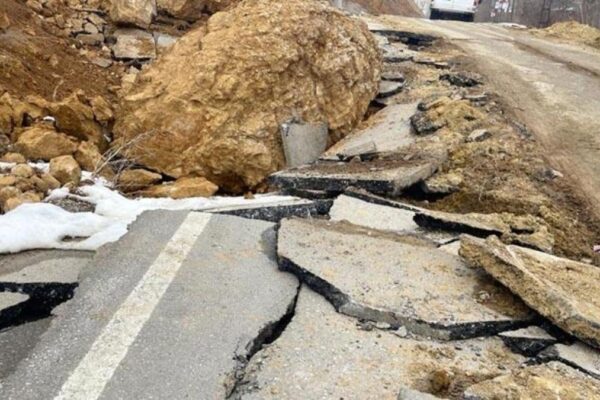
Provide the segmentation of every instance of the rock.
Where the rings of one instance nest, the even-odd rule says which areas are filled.
[[[494,213],[490,214],[470,213],[466,214],[450,213],[428,210],[421,210],[415,217],[415,222],[420,226],[431,229],[439,229],[459,233],[463,233],[484,238],[493,235],[500,236],[503,241],[526,246],[551,253],[554,243],[554,237],[549,231],[544,221],[532,216],[519,216],[509,213]]]
[[[529,327],[513,331],[508,331],[499,333],[498,336],[503,340],[506,345],[514,351],[527,356],[532,357],[536,355],[541,351],[552,344],[556,343],[556,339],[541,328],[536,326],[531,326]]]
[[[53,190],[59,188],[61,185],[59,181],[50,174],[49,173],[45,173],[40,175],[40,177],[48,188],[48,190]]]
[[[358,328],[354,319],[336,313],[333,307],[317,294],[303,286],[300,292],[294,317],[278,339],[258,352],[250,361],[232,397],[247,400],[285,399],[290,400],[313,399],[395,399],[402,387],[447,398],[449,394],[458,392],[466,386],[492,378],[517,368],[524,358],[507,350],[499,339],[492,338],[474,339],[444,344],[426,340],[403,339],[385,331],[365,331]],[[436,377],[441,371],[446,372],[447,386],[436,392],[437,384]]]
[[[8,198],[5,202],[3,202],[2,208],[4,212],[8,212],[16,208],[25,203],[34,203],[39,202],[43,199],[38,193],[32,192],[27,192],[21,194],[17,196]]]
[[[1,188],[0,189],[0,205],[4,210],[4,206],[6,202],[6,201],[12,198],[18,197],[22,195],[22,193],[20,190],[13,186],[6,186]]]
[[[85,141],[81,142],[74,153],[74,157],[77,162],[83,170],[92,172],[96,172],[101,166],[104,160],[97,147],[97,146],[90,142]]]
[[[213,15],[206,26],[191,31],[179,39],[172,49],[141,73],[136,84],[121,99],[120,115],[114,129],[117,146],[143,135],[135,147],[127,150],[125,155],[139,164],[173,177],[192,175],[204,176],[227,192],[240,193],[257,186],[270,174],[284,167],[284,155],[279,136],[280,123],[296,117],[307,123],[327,123],[333,143],[361,121],[371,100],[377,94],[381,62],[376,43],[363,24],[350,18],[322,3],[308,0],[293,0],[275,3],[258,0],[244,0],[235,8]]]
[[[342,313],[363,320],[388,323],[393,327],[405,326],[410,332],[445,339],[469,338],[501,331],[513,326],[518,326],[530,318],[528,309],[507,290],[499,285],[484,272],[467,267],[459,258],[421,242],[413,237],[396,235],[354,227],[348,224],[319,221],[287,219],[282,221],[279,231],[278,248],[281,269],[295,274],[299,279],[324,296]]]
[[[512,245],[505,245],[497,238],[492,236],[485,240],[464,236],[462,240],[460,254],[471,264],[482,268],[514,293],[522,298],[525,303],[562,329],[595,347],[600,347],[600,298],[589,295],[592,293],[600,293],[600,269],[594,266],[557,257],[544,253]]]
[[[219,190],[218,186],[204,178],[200,177],[195,178],[185,177],[177,179],[174,183],[167,183],[160,185],[153,186],[140,192],[141,195],[148,197],[170,197],[174,199],[193,197],[209,197],[215,194]]]
[[[491,137],[491,132],[486,129],[476,129],[467,136],[466,141],[469,142],[480,142],[485,140]]]
[[[557,360],[569,365],[582,371],[600,380],[600,353],[599,351],[580,342],[577,342],[571,345],[557,344],[549,347],[539,354],[539,358],[543,360]]]
[[[76,186],[79,184],[81,177],[81,170],[79,165],[73,157],[68,155],[53,158],[50,162],[49,171],[51,175],[63,185],[70,183]]]
[[[117,29],[114,34],[117,42],[112,46],[113,56],[117,59],[152,59],[156,58],[156,47],[152,34],[142,30],[134,29]]]
[[[591,399],[600,398],[600,386],[598,382],[576,370],[558,362],[551,362],[546,364],[525,367],[512,373],[479,383],[468,388],[465,392],[463,398],[469,400],[522,399]]]
[[[303,166],[279,172],[271,175],[270,182],[274,185],[286,189],[294,188],[295,189],[324,190],[332,192],[342,192],[351,186],[367,190],[374,193],[382,194],[397,195],[403,190],[432,175],[443,161],[439,159],[420,159],[414,161],[392,160],[378,160],[356,163],[341,163],[323,162],[307,166]]]
[[[106,68],[110,67],[113,63],[114,62],[110,59],[101,57],[90,57],[90,62],[95,65],[102,68]]]
[[[422,182],[421,187],[424,192],[430,194],[449,194],[453,193],[458,192],[463,181],[463,177],[462,174],[454,172],[447,173],[441,174],[436,174]]]
[[[151,23],[157,11],[156,6],[156,0],[111,0],[111,5],[109,11],[110,18],[118,24],[133,25],[143,28],[147,28]]]
[[[427,114],[423,112],[419,112],[414,115],[411,119],[411,124],[417,134],[422,135],[430,134],[435,132],[445,126],[445,121],[441,120],[432,120]]]
[[[280,133],[287,166],[290,167],[296,167],[302,165],[311,163],[318,159],[319,157],[327,147],[328,141],[328,129],[326,124],[307,124],[303,123],[289,122],[281,125]]]
[[[11,174],[17,177],[24,178],[28,178],[34,175],[35,173],[34,169],[30,166],[27,164],[18,164],[11,168]]]
[[[155,32],[154,35],[157,53],[161,53],[172,47],[175,43],[177,41],[178,37],[158,32]]]
[[[376,98],[384,99],[392,96],[401,92],[404,87],[404,83],[384,80],[379,82],[379,91]]]
[[[35,126],[26,130],[20,134],[15,146],[17,150],[27,158],[35,160],[40,159],[46,161],[59,156],[73,154],[77,148],[77,143],[73,138],[67,135],[42,126]]]
[[[118,176],[117,185],[120,190],[124,192],[132,192],[140,190],[159,183],[162,179],[162,175],[143,169],[129,169],[121,172]]]
[[[11,175],[1,175],[0,178],[0,188],[6,187],[9,186],[13,186],[16,184],[17,180],[17,178],[15,176]]]
[[[424,102],[418,105],[421,112],[416,114],[411,121],[416,133],[423,135],[432,133],[444,127],[452,131],[461,133],[465,135],[472,132],[480,123],[485,117],[482,111],[472,106],[468,100],[453,100],[447,97],[441,97],[428,102]]]
[[[398,394],[397,400],[436,400],[440,399],[439,397],[426,393],[407,388],[401,388]]]
[[[398,71],[387,71],[382,73],[381,78],[384,80],[388,81],[401,82],[405,82],[405,77],[403,73]]]
[[[415,143],[416,137],[411,131],[410,117],[416,113],[417,103],[404,104],[394,105],[386,107],[371,117],[367,122],[367,127],[351,133],[327,150],[320,158],[324,160],[345,160],[357,156],[396,152],[406,148]]]
[[[100,33],[90,34],[84,33],[76,35],[76,39],[82,43],[89,46],[100,46],[104,43],[105,39],[104,35]]]
[[[5,154],[0,158],[0,162],[14,163],[21,164],[19,163],[24,163],[27,161],[25,157],[21,154],[19,153],[10,152]]]
[[[11,22],[6,13],[2,13],[1,15],[0,13],[0,33],[6,32],[10,26],[11,24]]]
[[[440,76],[440,80],[446,81],[455,86],[464,87],[473,87],[482,84],[482,77],[476,73],[468,72],[460,72],[458,73],[445,73]]]
[[[84,103],[85,99],[83,92],[77,91],[62,101],[57,103],[51,103],[49,107],[52,114],[56,120],[56,125],[59,131],[75,137],[81,140],[92,141],[101,151],[107,148],[107,142],[102,128],[94,119],[94,114],[92,108]]]

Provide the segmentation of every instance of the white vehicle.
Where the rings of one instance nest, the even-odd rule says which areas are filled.
[[[476,8],[480,0],[432,0],[431,5],[431,10],[430,19],[440,19],[444,18],[453,19],[459,19],[469,21],[473,20]]]

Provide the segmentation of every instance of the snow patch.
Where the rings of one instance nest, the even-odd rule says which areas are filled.
[[[12,253],[32,249],[59,249],[94,250],[107,243],[116,241],[126,233],[129,225],[143,212],[153,210],[183,210],[208,211],[223,207],[272,205],[297,200],[294,196],[258,195],[253,200],[240,197],[221,197],[180,199],[162,198],[149,198],[129,199],[105,186],[107,182],[96,179],[95,184],[79,188],[79,194],[71,194],[65,189],[57,189],[51,192],[45,201],[66,198],[82,200],[95,205],[95,212],[72,213],[52,204],[44,203],[24,204],[9,212],[0,216],[0,253]]]

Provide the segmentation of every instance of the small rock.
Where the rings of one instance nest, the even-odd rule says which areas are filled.
[[[153,18],[156,14],[156,0],[112,0],[109,14],[112,20],[118,24],[123,24],[127,25],[131,24],[143,28],[147,28],[151,23]]]
[[[397,400],[436,400],[441,399],[433,395],[415,390],[407,388],[401,388],[397,398]]]
[[[51,159],[50,162],[50,174],[55,178],[63,185],[70,183],[76,186],[79,184],[81,177],[81,170],[79,165],[73,157],[69,155],[66,155]]]
[[[139,192],[142,195],[148,197],[170,197],[174,199],[194,197],[209,197],[215,194],[218,190],[218,186],[202,177],[198,177],[184,178],[186,177],[177,179],[174,183],[170,183],[153,186],[143,191]]]
[[[91,63],[98,66],[102,68],[106,68],[110,67],[113,63],[113,61],[109,59],[100,57],[94,57],[90,58],[90,60]]]
[[[4,32],[7,31],[11,24],[11,22],[6,13],[2,13],[0,16],[0,32]]]
[[[103,34],[99,33],[93,34],[82,33],[77,35],[76,38],[78,40],[82,43],[86,45],[93,46],[99,46],[104,43],[105,38]]]
[[[1,162],[13,163],[17,163],[17,164],[21,163],[25,163],[27,161],[25,157],[21,154],[19,153],[10,152],[3,155],[0,159]]]
[[[438,174],[434,175],[426,180],[422,182],[421,186],[423,191],[430,194],[447,194],[454,193],[460,190],[460,186],[462,185],[463,181],[463,175],[459,173],[453,172],[442,174]]]
[[[390,81],[401,82],[405,82],[405,77],[403,73],[398,71],[390,71],[382,73],[381,77],[383,80]]]
[[[156,45],[156,50],[160,53],[168,49],[174,45],[178,38],[178,37],[173,36],[166,34],[158,32],[154,32],[154,37]]]
[[[11,169],[11,174],[17,177],[25,178],[29,178],[35,174],[35,172],[33,168],[27,164],[23,163],[24,164],[18,164]]]
[[[417,134],[422,135],[430,134],[435,132],[445,126],[445,122],[441,120],[433,120],[424,112],[417,112],[411,119],[411,124]]]
[[[75,159],[82,169],[87,171],[94,172],[99,168],[104,160],[97,147],[97,146],[90,142],[86,141],[80,143],[78,147],[74,154]]]
[[[116,41],[112,48],[113,54],[116,59],[152,59],[156,58],[156,47],[153,35],[145,31],[134,29],[118,29],[114,34]]]
[[[101,96],[95,96],[90,100],[90,104],[96,120],[101,123],[106,124],[113,120],[114,116],[113,110],[108,102]]]
[[[440,80],[444,80],[455,86],[464,87],[471,87],[479,85],[482,83],[482,78],[480,75],[470,72],[462,72],[460,73],[448,73],[440,75]]]
[[[15,176],[11,175],[1,175],[0,178],[0,188],[6,187],[9,186],[13,186],[17,183],[17,179]]]
[[[382,99],[390,97],[401,92],[404,86],[404,83],[385,80],[381,80],[379,86],[379,92],[376,98]]]
[[[162,180],[162,175],[143,169],[131,169],[129,170],[125,170],[120,173],[117,180],[117,185],[120,190],[124,192],[132,192],[140,190],[156,184]]]
[[[59,181],[51,175],[48,173],[43,173],[40,177],[48,188],[48,190],[53,190],[59,188],[61,185]]]
[[[466,141],[469,142],[480,142],[485,140],[491,137],[492,136],[491,132],[486,129],[476,129],[467,136]]]
[[[83,28],[86,33],[94,35],[94,34],[98,34],[99,32],[98,28],[93,24],[88,22],[89,23],[85,23]]]

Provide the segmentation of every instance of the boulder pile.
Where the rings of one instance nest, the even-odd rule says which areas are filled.
[[[377,95],[381,63],[377,45],[365,25],[320,2],[301,0],[274,2],[262,0],[245,0],[228,11],[213,15],[206,25],[190,32],[181,38],[168,53],[141,73],[135,85],[122,97],[121,108],[114,131],[117,146],[138,139],[137,145],[125,153],[128,158],[171,177],[202,176],[217,184],[225,191],[235,193],[254,188],[268,175],[284,166],[284,156],[279,134],[280,125],[288,120],[297,119],[313,123],[325,122],[329,126],[331,144],[342,137],[361,121],[370,102]]]

